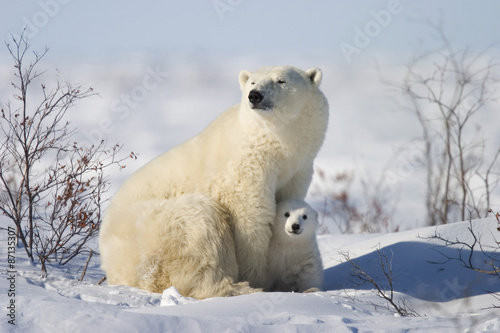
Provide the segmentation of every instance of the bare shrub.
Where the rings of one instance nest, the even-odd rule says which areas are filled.
[[[395,299],[392,269],[392,261],[394,254],[391,250],[391,255],[389,258],[378,246],[377,251],[379,261],[378,262],[380,268],[383,275],[384,281],[381,281],[369,273],[363,268],[345,252],[340,252],[346,262],[350,263],[352,282],[359,286],[366,284],[371,285],[374,289],[375,294],[387,302],[388,306],[392,307],[400,316],[419,316],[412,307],[408,299],[404,298]],[[387,283],[387,287],[383,286]],[[374,306],[378,306],[377,304],[373,304]]]
[[[323,220],[326,218],[331,220],[338,228],[341,233],[365,233],[398,231],[398,226],[394,226],[393,220],[396,203],[395,199],[391,195],[392,192],[386,182],[384,177],[380,178],[377,182],[368,181],[362,178],[357,180],[354,173],[346,171],[331,175],[326,174],[323,170],[317,168],[316,172],[318,179],[323,185],[321,189],[317,188],[313,196],[324,198]],[[323,222],[320,228],[320,233],[330,233],[333,231],[328,229]],[[355,187],[361,189],[357,195]]]
[[[397,88],[407,98],[410,111],[415,115],[422,130],[423,153],[426,170],[426,209],[428,225],[444,224],[451,220],[466,221],[466,213],[468,209],[477,217],[484,217],[491,206],[491,195],[500,180],[500,170],[498,160],[500,152],[500,143],[494,143],[494,147],[488,147],[474,121],[490,102],[497,100],[494,85],[498,84],[493,72],[499,67],[494,58],[482,53],[473,53],[467,50],[458,51],[454,49],[444,33],[441,24],[429,23],[442,42],[442,47],[436,50],[418,55],[409,62],[404,82]]]
[[[443,259],[439,261],[430,261],[431,264],[436,264],[441,265],[450,262],[456,262],[463,267],[479,273],[495,276],[500,279],[500,243],[496,237],[497,233],[492,230],[490,236],[493,241],[485,242],[481,239],[483,235],[478,234],[474,227],[473,221],[469,218],[469,224],[467,228],[468,234],[457,236],[453,239],[443,236],[436,230],[433,236],[425,238],[436,241],[441,246],[435,249]],[[495,231],[500,232],[500,213],[495,213],[490,208],[489,213],[495,215],[498,225]],[[443,248],[452,248],[457,250],[449,254],[444,253]],[[500,294],[489,291],[486,291],[496,299],[500,299]],[[491,307],[496,308],[500,307],[498,304]],[[478,254],[482,255],[479,258]]]
[[[12,37],[13,45],[7,44],[7,48],[14,62],[15,79],[12,85],[14,92],[14,102],[9,102],[1,109],[0,120],[0,132],[4,136],[0,144],[0,211],[15,225],[18,239],[18,244],[24,248],[30,261],[40,263],[43,276],[47,274],[46,263],[55,262],[64,265],[80,254],[89,252],[88,241],[97,236],[102,217],[103,206],[108,199],[106,193],[109,188],[109,181],[104,171],[111,167],[125,168],[122,162],[128,157],[118,157],[121,146],[117,145],[108,148],[104,141],[89,147],[83,147],[71,140],[76,131],[65,118],[67,112],[77,101],[94,95],[92,88],[85,88],[80,85],[73,86],[70,82],[57,82],[52,89],[42,83],[40,87],[41,98],[38,102],[33,100],[31,90],[35,81],[39,81],[43,73],[35,71],[37,66],[48,50],[41,53],[29,52],[30,47],[25,33],[17,39]],[[136,158],[132,152],[129,157]]]
[[[469,218],[467,230],[469,235],[463,236],[458,236],[453,239],[443,236],[436,230],[433,236],[426,238],[436,240],[440,243],[442,247],[451,247],[456,248],[456,255],[452,256],[446,254],[438,248],[435,250],[443,257],[443,261],[433,261],[432,264],[444,264],[448,262],[455,261],[465,268],[470,269],[477,272],[497,276],[500,280],[500,243],[492,232],[491,236],[496,245],[485,245],[481,239],[482,235],[478,235],[474,228],[473,220]],[[499,225],[496,231],[500,231],[500,214],[496,213],[495,216]],[[474,260],[478,252],[482,253],[483,259],[479,261]],[[491,214],[494,211],[490,210]]]

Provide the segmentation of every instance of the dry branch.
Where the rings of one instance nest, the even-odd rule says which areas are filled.
[[[43,276],[47,274],[47,263],[66,264],[78,255],[92,250],[88,248],[88,241],[97,236],[102,218],[102,209],[108,198],[106,194],[109,188],[109,180],[105,173],[108,168],[113,167],[123,168],[122,162],[127,158],[119,157],[121,146],[116,144],[109,149],[104,141],[89,147],[84,147],[73,141],[72,137],[76,132],[65,119],[68,111],[77,101],[94,95],[92,88],[85,88],[80,85],[73,86],[70,82],[56,82],[51,90],[45,83],[40,86],[41,98],[38,102],[34,101],[30,93],[35,79],[40,80],[43,73],[36,72],[36,67],[48,50],[40,54],[33,52],[31,62],[28,58],[30,46],[24,32],[17,41],[13,36],[13,45],[6,44],[14,63],[15,79],[12,83],[15,101],[6,103],[0,114],[0,132],[5,138],[0,144],[0,212],[8,218],[16,227],[18,240],[22,245],[31,261],[40,263]],[[130,157],[135,158],[133,152]]]

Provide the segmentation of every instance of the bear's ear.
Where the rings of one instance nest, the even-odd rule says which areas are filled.
[[[313,84],[317,87],[320,85],[322,77],[322,71],[318,68],[311,68],[306,71],[306,74],[307,76]]]
[[[243,91],[246,83],[248,80],[251,74],[251,72],[247,70],[242,70],[239,75],[239,81],[241,90]]]

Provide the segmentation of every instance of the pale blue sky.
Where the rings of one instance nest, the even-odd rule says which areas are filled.
[[[375,53],[387,53],[397,59],[401,53],[421,48],[419,41],[424,40],[429,47],[433,38],[425,25],[417,22],[423,18],[437,19],[441,10],[445,20],[445,27],[449,36],[457,47],[469,46],[473,49],[482,49],[500,41],[500,1],[407,1],[403,0],[369,1],[257,1],[245,0],[153,1],[111,0],[107,1],[49,0],[29,1],[1,0],[0,23],[0,35],[5,42],[9,32],[18,33],[24,25],[28,26],[33,47],[37,49],[45,45],[50,47],[52,56],[58,55],[76,57],[110,56],[117,57],[138,53],[183,55],[203,52],[214,57],[291,54],[301,57],[330,57],[334,60],[345,59],[340,46],[345,43],[355,46],[356,31],[371,32],[367,45],[361,45],[360,52],[352,54],[352,60],[357,60]],[[382,15],[378,23],[373,13],[390,12],[392,8],[393,14],[388,18]],[[496,44],[491,52],[499,52],[500,45]]]

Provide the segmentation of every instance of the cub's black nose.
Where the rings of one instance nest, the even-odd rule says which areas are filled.
[[[256,105],[260,103],[263,99],[263,97],[262,95],[259,91],[255,90],[251,90],[249,93],[248,98],[251,104]]]
[[[299,230],[300,229],[300,225],[296,223],[292,224],[292,230],[295,231]]]

